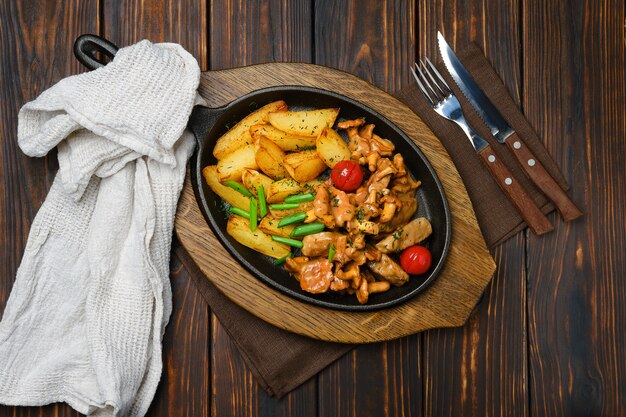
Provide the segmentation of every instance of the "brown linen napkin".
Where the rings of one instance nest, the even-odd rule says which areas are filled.
[[[492,248],[511,237],[527,226],[513,205],[509,201],[478,157],[470,142],[458,126],[435,113],[423,97],[417,85],[413,83],[400,91],[396,96],[411,108],[427,124],[440,140],[447,150],[462,177],[473,205],[479,225],[488,246]],[[485,93],[561,187],[567,190],[568,186],[558,167],[545,148],[535,132],[521,112],[504,85],[478,46],[472,43],[457,55]],[[462,106],[465,117],[476,131],[491,144],[494,151],[522,184],[543,212],[548,213],[554,210],[552,203],[530,182],[506,145],[500,144],[491,134],[488,128],[450,77],[442,63],[436,66],[455,93]]]
[[[354,347],[350,345],[322,342],[279,329],[263,321],[232,302],[214,287],[204,276],[180,244],[175,244],[176,252],[192,277],[199,290],[228,333],[233,339],[244,359],[260,384],[271,394],[281,397],[313,376]],[[489,247],[495,246],[523,229],[525,225],[517,212],[483,166],[467,138],[456,125],[438,116],[424,100],[416,85],[411,84],[400,91],[398,97],[420,116],[436,134],[450,154],[464,181],[473,204],[483,234]],[[478,46],[472,44],[460,53],[459,57],[485,92],[561,186],[566,186],[563,176],[522,114]],[[458,95],[467,118],[475,129],[491,143],[495,151],[523,184],[545,213],[553,210],[552,205],[530,184],[506,147],[497,143],[481,120],[454,84],[445,70],[440,67],[441,72]]]

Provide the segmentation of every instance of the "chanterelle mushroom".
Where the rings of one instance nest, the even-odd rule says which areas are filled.
[[[409,275],[394,261],[386,254],[382,254],[380,261],[371,261],[367,262],[368,266],[375,275],[382,280],[387,281],[394,285],[398,286],[402,285],[408,281]]]
[[[332,271],[332,263],[325,258],[318,258],[313,260],[303,257],[307,260],[302,260],[298,258],[290,259],[292,258],[286,258],[286,270],[294,275],[299,282],[302,290],[312,293],[321,293],[325,292],[329,289],[330,285],[334,278]]]
[[[413,220],[404,226],[400,227],[393,233],[376,244],[376,248],[383,253],[388,253],[397,252],[415,244],[419,243],[428,237],[432,232],[432,227],[430,222],[425,218],[421,217]]]

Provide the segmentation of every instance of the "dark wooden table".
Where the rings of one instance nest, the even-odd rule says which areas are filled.
[[[83,71],[71,54],[74,38],[85,32],[100,34],[123,46],[144,39],[179,42],[196,57],[204,71],[272,61],[303,61],[347,70],[393,93],[410,82],[409,67],[419,55],[436,56],[436,31],[440,28],[455,47],[474,40],[481,46],[572,185],[571,196],[586,214],[584,219],[566,225],[552,215],[556,231],[540,238],[528,233],[518,235],[493,252],[499,268],[478,309],[463,328],[431,331],[387,343],[361,346],[279,401],[270,397],[257,386],[234,345],[202,299],[177,258],[171,262],[174,309],[165,337],[164,373],[149,415],[230,416],[395,416],[487,415],[516,416],[626,416],[626,161],[625,1],[539,0],[480,1],[428,0],[300,0],[1,0],[0,5],[0,156],[0,315],[4,310],[33,218],[43,202],[57,170],[56,153],[40,159],[24,157],[16,142],[17,112],[21,106],[64,77]],[[62,403],[41,408],[0,407],[0,416],[75,415],[73,410]]]

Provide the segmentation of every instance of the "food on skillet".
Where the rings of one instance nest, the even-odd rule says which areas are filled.
[[[425,218],[413,218],[417,208],[415,190],[421,185],[408,172],[401,154],[395,152],[393,143],[377,135],[373,124],[366,124],[364,119],[344,120],[334,125],[340,109],[322,109],[306,111],[289,111],[285,101],[278,101],[266,105],[245,117],[218,140],[213,151],[218,164],[203,168],[203,174],[209,187],[231,206],[226,231],[240,243],[276,260],[299,282],[302,290],[313,293],[332,291],[355,295],[361,304],[367,303],[370,294],[388,291],[391,286],[402,286],[411,276],[427,273],[431,265],[431,255],[427,248],[419,245],[432,233],[431,223]],[[346,133],[347,143],[339,132]],[[324,175],[330,168],[330,177]]]

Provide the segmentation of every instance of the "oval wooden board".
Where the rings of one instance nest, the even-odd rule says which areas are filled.
[[[231,300],[258,317],[280,328],[321,340],[349,343],[361,343],[388,340],[433,328],[463,326],[496,269],[479,229],[472,206],[461,178],[443,146],[421,119],[401,102],[369,83],[342,71],[310,64],[292,63],[271,63],[226,70],[202,73],[199,91],[210,107],[220,107],[245,94],[261,88],[278,85],[297,85],[312,86],[330,90],[362,102],[388,118],[414,140],[431,162],[443,185],[449,202],[452,218],[452,241],[447,261],[438,278],[422,293],[405,303],[393,308],[372,312],[342,312],[318,307],[295,300],[267,286],[253,276],[231,257],[212,232],[200,211],[188,175],[179,202],[175,225],[178,238],[208,279]]]

